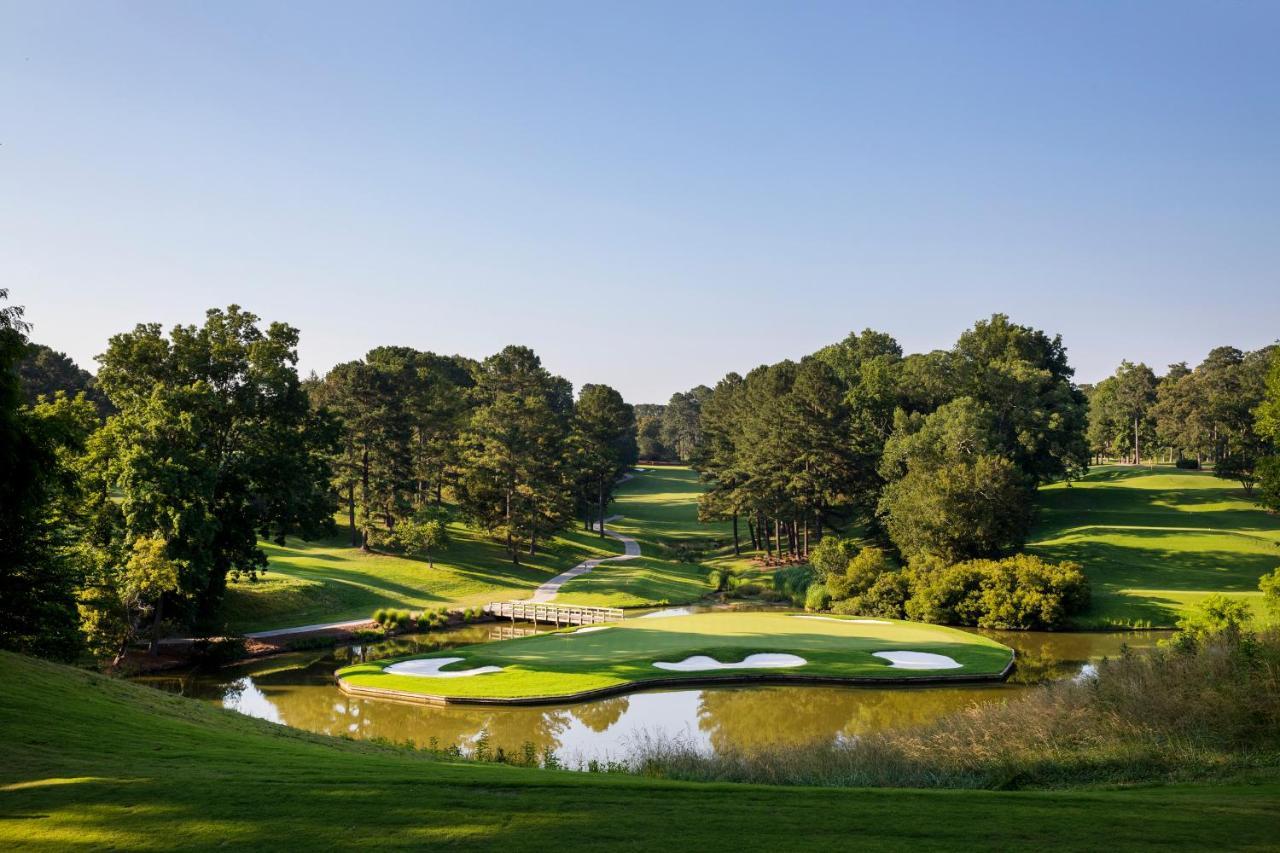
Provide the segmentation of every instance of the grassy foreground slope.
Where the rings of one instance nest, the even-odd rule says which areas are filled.
[[[1090,472],[1081,482],[1049,485],[1040,491],[1040,514],[1027,549],[1051,559],[1069,559],[1081,563],[1092,584],[1093,606],[1079,621],[1088,627],[1173,625],[1180,613],[1214,592],[1257,604],[1259,576],[1280,566],[1280,520],[1246,499],[1238,485],[1206,473],[1174,469],[1105,467]]]
[[[951,628],[900,621],[876,621],[770,613],[721,612],[658,618],[632,619],[603,628],[599,626],[450,649],[449,655],[462,658],[441,671],[464,671],[475,667],[496,666],[502,670],[453,678],[435,678],[386,672],[389,661],[362,663],[337,672],[344,684],[354,687],[442,697],[454,700],[564,698],[590,691],[615,690],[657,679],[682,679],[693,683],[720,675],[901,680],[924,677],[967,679],[998,676],[1008,665],[1013,651],[989,638]],[[702,654],[722,663],[736,663],[758,653],[780,653],[800,656],[801,664],[781,669],[714,670],[699,672],[678,672],[656,667],[654,661],[677,662]],[[894,668],[874,652],[909,651],[945,655],[961,665],[957,669],[909,670]]]
[[[425,757],[303,733],[150,689],[0,652],[0,849],[58,851],[112,847],[131,850],[218,849],[376,849],[435,846],[464,850],[590,849],[647,850],[672,844],[702,850],[857,849],[946,850],[978,847],[1011,850],[1267,848],[1273,844],[1280,785],[1176,786],[1121,791],[1035,792],[839,790],[669,783],[643,779],[434,762]]]
[[[576,529],[566,532],[540,548],[536,556],[521,555],[521,565],[514,566],[502,545],[458,523],[450,526],[451,546],[436,557],[434,568],[426,560],[364,552],[346,545],[345,535],[321,544],[291,539],[282,547],[260,542],[270,561],[269,573],[255,583],[230,583],[222,612],[230,631],[250,631],[367,617],[378,607],[418,609],[446,606],[473,606],[495,601],[526,598],[540,583],[588,558],[622,553],[618,541],[600,538]]]
[[[609,563],[564,585],[556,602],[596,606],[632,607],[659,604],[680,604],[698,600],[709,593],[702,556],[732,540],[729,522],[699,523],[697,499],[703,490],[696,472],[686,467],[659,467],[637,472],[630,481],[619,486],[610,513],[622,516],[608,523],[609,528],[638,540],[642,555],[634,560]]]

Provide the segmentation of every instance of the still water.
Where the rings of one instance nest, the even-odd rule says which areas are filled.
[[[1119,653],[1124,645],[1137,649],[1155,645],[1165,632],[1099,633],[983,632],[1017,650],[1019,667],[1006,684],[918,688],[889,688],[770,686],[652,690],[574,705],[500,708],[459,706],[431,707],[349,697],[338,691],[332,673],[353,661],[437,650],[511,637],[513,628],[484,625],[403,637],[373,645],[294,653],[251,661],[215,671],[146,677],[138,681],[282,724],[321,733],[362,738],[376,737],[469,749],[481,731],[488,731],[492,746],[518,752],[526,742],[554,751],[569,767],[585,761],[623,758],[637,740],[653,736],[680,738],[707,750],[843,738],[879,730],[912,727],[976,703],[1003,701],[1043,681],[1075,677],[1090,663]]]

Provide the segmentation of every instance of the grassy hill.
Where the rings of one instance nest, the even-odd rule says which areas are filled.
[[[1238,485],[1203,472],[1161,468],[1107,467],[1093,470],[1082,482],[1049,485],[1040,491],[1040,512],[1028,549],[1049,558],[1081,562],[1093,586],[1093,606],[1080,622],[1089,627],[1130,626],[1171,626],[1180,613],[1212,593],[1222,593],[1254,603],[1259,601],[1258,577],[1280,566],[1280,520],[1246,499]]]
[[[50,851],[113,847],[132,850],[380,849],[427,846],[463,850],[596,849],[645,850],[674,842],[691,849],[744,851],[807,848],[946,850],[976,847],[1011,850],[1268,848],[1273,845],[1280,783],[1153,787],[1137,789],[1041,792],[838,790],[660,782],[640,778],[434,762],[425,756],[299,732],[154,690],[0,652],[0,849]]]
[[[707,569],[701,562],[708,553],[731,540],[731,528],[727,522],[699,524],[697,500],[702,490],[697,473],[686,467],[664,467],[645,470],[618,488],[616,500],[609,511],[622,517],[609,523],[609,528],[638,540],[642,556],[631,561],[611,563],[564,585],[556,601],[583,605],[629,607],[660,603],[674,604],[692,602],[708,594]]]
[[[269,572],[257,582],[230,584],[222,611],[229,630],[248,631],[365,617],[380,607],[419,609],[449,605],[462,607],[528,597],[539,584],[589,558],[622,553],[621,543],[574,527],[541,546],[536,557],[521,556],[521,566],[514,566],[501,544],[457,522],[450,527],[452,543],[430,569],[426,561],[387,554],[370,554],[347,546],[345,535],[320,544],[291,539],[282,547],[260,542],[270,561]],[[609,526],[640,541],[642,558],[609,564],[564,586],[557,602],[629,607],[694,601],[707,593],[704,568],[681,559],[681,548],[700,548],[729,535],[726,526],[697,524],[697,474],[688,469],[660,469],[642,473],[621,487],[611,512],[624,516]]]
[[[540,583],[586,559],[621,553],[621,544],[573,529],[540,546],[537,556],[521,555],[521,565],[514,566],[502,545],[456,522],[449,527],[452,541],[448,550],[438,555],[433,568],[424,560],[385,554],[366,553],[346,545],[345,535],[320,544],[291,539],[282,547],[260,542],[270,561],[268,573],[258,581],[229,584],[222,612],[230,631],[249,631],[365,617],[380,607],[418,609],[445,606],[473,606],[493,601],[527,597]]]

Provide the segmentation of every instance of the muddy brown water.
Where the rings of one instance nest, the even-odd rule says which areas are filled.
[[[511,626],[483,625],[397,638],[383,643],[286,654],[215,670],[144,677],[136,681],[278,723],[325,734],[461,747],[468,751],[482,731],[488,732],[492,746],[518,753],[526,742],[553,751],[569,766],[624,757],[635,743],[646,737],[680,738],[707,750],[840,739],[876,731],[917,726],[976,703],[1004,701],[1042,682],[1075,677],[1097,660],[1118,655],[1123,646],[1138,649],[1154,646],[1168,632],[1084,633],[981,632],[1018,650],[1018,668],[1008,683],[917,688],[882,688],[774,686],[668,689],[645,691],[566,706],[510,707],[424,706],[349,697],[337,690],[333,671],[358,660],[439,651],[457,646],[511,637]]]

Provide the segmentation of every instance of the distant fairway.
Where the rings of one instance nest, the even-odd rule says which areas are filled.
[[[694,601],[708,594],[706,555],[732,538],[729,522],[699,524],[697,498],[702,491],[697,472],[685,467],[658,467],[637,473],[632,480],[618,487],[616,499],[608,512],[622,516],[608,523],[609,528],[638,540],[642,556],[631,561],[605,564],[592,573],[566,583],[555,602],[599,606],[633,607],[659,603],[677,604]]]
[[[585,559],[621,553],[620,543],[572,529],[540,547],[537,556],[521,555],[521,565],[514,566],[502,545],[461,525],[451,525],[452,545],[436,556],[434,568],[425,561],[386,554],[370,554],[345,545],[346,535],[320,544],[291,539],[282,547],[260,541],[270,560],[269,572],[255,584],[244,581],[229,585],[222,612],[231,631],[250,631],[366,617],[379,607],[418,609],[446,606],[474,606],[497,600],[527,598],[539,584]]]
[[[621,554],[620,542],[585,531],[579,522],[540,547],[537,556],[521,555],[521,566],[514,566],[501,544],[461,524],[451,524],[452,545],[436,556],[434,569],[425,561],[388,554],[369,554],[346,545],[346,534],[320,544],[291,539],[282,547],[260,541],[270,560],[270,570],[259,582],[229,584],[223,613],[230,631],[250,631],[366,617],[379,607],[418,609],[446,606],[473,606],[495,601],[528,598],[539,584],[589,558]],[[731,535],[727,524],[700,525],[697,520],[697,497],[701,490],[696,473],[686,468],[645,470],[618,488],[618,497],[608,512],[622,516],[608,526],[639,541],[643,556],[630,562],[602,564],[595,572],[567,583],[554,601],[561,603],[630,607],[695,601],[708,593],[705,568],[695,562],[681,562],[675,549],[678,543],[707,548]]]
[[[1260,600],[1258,577],[1280,566],[1280,520],[1247,501],[1238,485],[1203,472],[1188,472],[1166,467],[1136,469],[1107,466],[1091,472],[1082,483],[1049,485],[1040,491],[1040,514],[1027,549],[1051,559],[1069,559],[1081,563],[1093,586],[1093,607],[1078,621],[1086,627],[1123,626],[1171,626],[1181,612],[1211,593],[1224,593],[1255,604]]]

